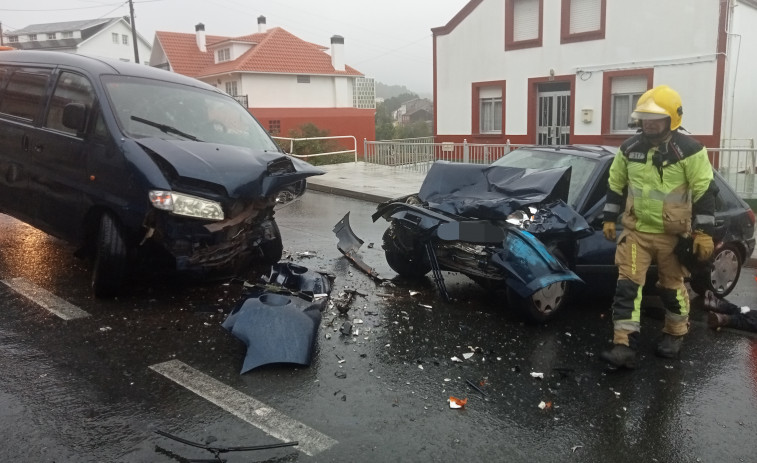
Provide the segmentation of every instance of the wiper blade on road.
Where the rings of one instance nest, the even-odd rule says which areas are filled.
[[[190,140],[195,141],[201,142],[202,140],[192,135],[179,130],[169,125],[163,124],[139,117],[140,116],[134,116],[132,115],[130,119],[156,128],[160,130],[165,133],[172,133],[181,136]]]

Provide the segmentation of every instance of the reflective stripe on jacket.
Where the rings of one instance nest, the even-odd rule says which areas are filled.
[[[703,202],[695,208],[694,227],[705,229],[709,232],[714,223],[714,192],[711,186],[713,178],[712,168],[708,158],[706,149],[692,138],[674,131],[668,141],[654,148],[639,134],[624,142],[614,159],[609,172],[609,186],[605,211],[605,220],[614,220],[621,210],[623,191],[627,187],[627,197],[623,222],[624,226],[641,232],[678,234],[691,232],[692,226],[692,203]]]

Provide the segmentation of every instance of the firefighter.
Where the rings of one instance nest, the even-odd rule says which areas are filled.
[[[709,260],[713,251],[714,208],[717,191],[706,149],[694,139],[678,131],[683,113],[680,95],[668,86],[661,85],[643,93],[631,117],[640,121],[642,131],[623,143],[616,154],[610,169],[604,217],[603,232],[606,239],[616,241],[616,221],[620,215],[623,230],[617,238],[615,261],[619,274],[612,308],[614,333],[612,349],[602,352],[601,358],[616,367],[636,368],[640,326],[640,309],[647,268],[656,261],[658,269],[658,287],[665,309],[665,322],[655,354],[667,358],[678,358],[684,336],[689,330],[689,299],[683,278],[689,274],[674,251],[681,237],[693,237],[693,252],[699,261]]]

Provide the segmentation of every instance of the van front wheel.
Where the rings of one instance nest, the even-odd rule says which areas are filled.
[[[119,224],[111,214],[106,213],[101,216],[94,257],[91,282],[94,295],[100,298],[113,297],[117,295],[122,287],[126,272],[127,260],[127,251],[123,232]]]

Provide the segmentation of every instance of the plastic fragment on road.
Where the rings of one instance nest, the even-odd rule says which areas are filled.
[[[552,403],[550,400],[549,402],[541,401],[538,406],[540,409],[545,410],[550,410],[552,407]]]
[[[535,378],[543,379],[544,378],[544,374],[540,372],[531,372],[530,375]]]
[[[466,352],[468,353],[463,353],[463,356],[466,360],[471,358],[474,354],[473,352]]]
[[[459,399],[455,397],[451,396],[450,396],[449,400],[449,404],[451,409],[459,409],[464,408],[467,403],[467,398],[465,399]]]
[[[461,363],[464,361],[456,356],[453,356],[450,360],[453,362]]]
[[[411,296],[415,296],[417,295],[421,293],[419,291],[409,290],[409,295]]]
[[[317,272],[293,263],[280,262],[271,266],[270,276],[261,278],[262,284],[250,285],[245,284],[246,293],[244,297],[225,319],[222,326],[247,345],[247,349],[240,375],[260,366],[273,363],[283,363],[303,365],[310,364],[321,319],[321,312],[329,299],[323,297],[315,299],[314,295],[329,294],[332,288],[332,276],[324,272]]]

